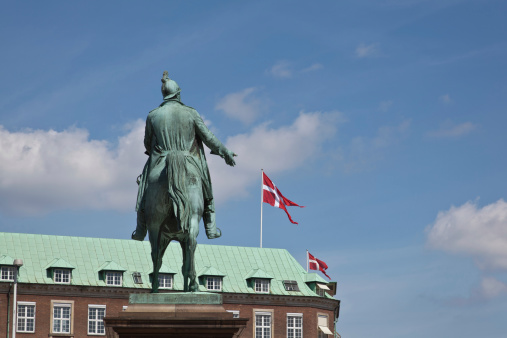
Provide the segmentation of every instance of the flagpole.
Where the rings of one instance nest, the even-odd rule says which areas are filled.
[[[309,271],[309,258],[308,253],[309,253],[307,249],[306,251],[307,265],[306,270],[308,274]]]
[[[262,231],[263,213],[263,169],[261,169],[261,204],[260,229],[260,248],[262,248]]]

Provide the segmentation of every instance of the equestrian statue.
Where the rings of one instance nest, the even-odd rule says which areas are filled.
[[[159,286],[158,276],[165,250],[173,239],[179,242],[183,252],[183,262],[184,292],[195,292],[199,290],[196,275],[194,257],[199,229],[199,221],[203,219],[207,237],[211,239],[221,237],[221,232],[215,222],[215,212],[211,181],[203,147],[203,143],[210,149],[212,154],[221,156],[229,166],[235,166],[234,153],[225,147],[206,126],[197,111],[181,102],[180,94],[181,90],[177,83],[168,77],[166,70],[162,78],[162,92],[164,101],[160,106],[149,113],[146,122],[144,141],[146,153],[149,157],[137,181],[139,185],[136,207],[137,215],[137,226],[131,239],[143,241],[147,233],[151,246],[151,256],[153,263],[153,272],[152,293],[157,293]]]

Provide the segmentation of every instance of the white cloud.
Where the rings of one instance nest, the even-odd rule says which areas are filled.
[[[476,129],[476,125],[470,122],[465,122],[460,124],[454,125],[451,121],[447,121],[437,130],[427,132],[427,136],[434,138],[455,138],[466,135],[470,133]]]
[[[84,129],[70,128],[61,132],[54,131],[32,130],[17,132],[10,132],[0,126],[0,211],[27,214],[36,214],[58,209],[107,209],[126,210],[135,208],[136,188],[135,179],[142,169],[145,159],[143,142],[144,123],[139,120],[130,126],[125,136],[120,137],[116,148],[106,141],[90,140],[88,132]]]
[[[250,124],[256,120],[265,107],[260,99],[256,98],[252,95],[256,90],[256,88],[252,87],[238,92],[228,94],[218,101],[214,108],[217,110],[221,110],[229,117],[239,120],[245,124]]]
[[[273,65],[269,71],[270,74],[275,77],[280,78],[288,78],[292,77],[293,72],[291,68],[291,64],[287,61],[283,60],[278,62],[274,65]]]
[[[335,135],[337,125],[342,115],[338,112],[326,113],[315,112],[313,113],[301,113],[295,121],[290,125],[272,128],[267,124],[259,125],[249,133],[236,135],[228,138],[226,144],[228,148],[238,154],[236,167],[232,168],[225,165],[223,160],[215,156],[208,156],[208,159],[216,197],[219,202],[239,196],[246,196],[246,188],[259,180],[261,169],[267,170],[268,175],[294,169],[301,166],[322,153],[321,147],[323,143]]]
[[[449,210],[439,212],[434,223],[427,228],[427,235],[428,245],[432,248],[455,254],[467,255],[473,258],[478,266],[482,269],[507,269],[507,204],[502,198],[496,202],[479,208],[475,202],[468,202],[458,207],[452,206]]]
[[[439,97],[440,101],[446,104],[452,103],[453,101],[450,96],[449,94],[444,94],[446,95],[443,95]]]
[[[355,51],[356,57],[360,58],[369,57],[374,57],[379,55],[378,43],[375,43],[367,45],[363,43],[361,43],[356,49]]]
[[[125,135],[119,138],[116,146],[104,140],[89,139],[89,134],[85,129],[72,128],[62,131],[29,130],[11,133],[0,125],[0,212],[30,215],[65,209],[93,209],[134,210],[137,193],[136,177],[140,174],[147,157],[143,154],[144,122],[139,120],[128,127]],[[216,156],[208,155],[216,200],[221,202],[245,195],[247,187],[258,179],[260,169],[264,168],[270,173],[276,173],[297,168],[321,153],[321,145],[335,134],[339,113],[301,113],[292,124],[271,129],[267,123],[258,126],[248,133],[228,137],[227,146],[238,154],[237,166],[233,168],[227,166],[222,159]]]

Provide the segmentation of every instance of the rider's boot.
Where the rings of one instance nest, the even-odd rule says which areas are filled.
[[[207,237],[210,239],[218,238],[221,236],[221,232],[219,228],[217,228],[215,221],[215,215],[214,211],[208,210],[204,212],[203,216],[203,220]]]
[[[137,214],[137,225],[136,229],[132,234],[131,239],[139,241],[143,241],[146,236],[147,232],[147,228],[144,215],[144,211],[139,210]]]

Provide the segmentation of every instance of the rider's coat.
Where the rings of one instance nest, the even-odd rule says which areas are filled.
[[[159,176],[167,174],[167,187],[172,204],[172,209],[179,224],[180,230],[186,231],[189,224],[190,210],[187,191],[188,186],[197,180],[201,183],[205,208],[213,212],[213,197],[210,177],[202,143],[211,149],[212,153],[224,157],[227,151],[226,147],[220,142],[206,126],[196,110],[183,104],[176,97],[165,101],[160,106],[149,113],[146,122],[144,144],[149,157],[140,177],[136,211],[144,209],[146,191],[150,189],[150,185],[161,181]],[[157,203],[157,201],[150,201],[147,203]]]

